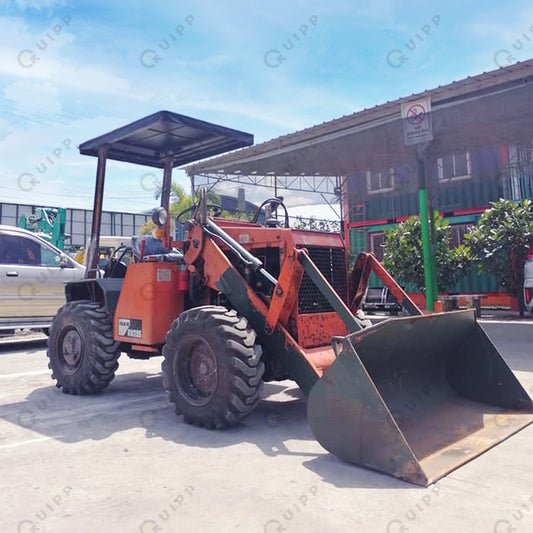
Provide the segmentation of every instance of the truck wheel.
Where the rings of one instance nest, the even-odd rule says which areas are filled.
[[[120,343],[113,341],[113,325],[112,318],[99,303],[85,300],[81,300],[68,303],[61,307],[54,318],[50,330],[47,353],[49,360],[49,367],[52,371],[52,379],[56,379],[56,387],[61,388],[64,393],[81,395],[95,393],[108,386],[115,376],[115,372],[118,367],[119,349]]]
[[[251,412],[258,402],[263,384],[264,365],[261,359],[262,351],[260,346],[255,344],[256,334],[248,325],[247,320],[237,315],[235,311],[219,306],[204,306],[185,311],[173,323],[166,337],[166,343],[163,349],[164,360],[162,364],[163,382],[178,415],[183,415],[186,422],[211,429],[218,429],[237,424]]]

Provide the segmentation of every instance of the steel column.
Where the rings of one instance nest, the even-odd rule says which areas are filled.
[[[103,196],[106,167],[106,163],[108,148],[106,144],[99,148],[98,153],[97,172],[96,177],[91,234],[91,238],[89,248],[86,252],[87,254],[87,269],[85,275],[87,279],[97,277],[99,258],[99,243],[103,201]]]
[[[434,311],[434,303],[437,298],[436,289],[436,271],[435,258],[432,253],[427,192],[426,185],[426,180],[424,162],[421,158],[417,158],[417,170],[419,181],[419,194],[420,216],[422,240],[422,247],[424,267],[424,272],[426,295],[426,306],[428,311]]]

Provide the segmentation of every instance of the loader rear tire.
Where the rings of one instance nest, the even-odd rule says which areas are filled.
[[[120,355],[120,344],[113,339],[113,319],[99,303],[86,300],[81,300],[67,303],[60,308],[53,320],[50,330],[47,353],[49,360],[48,366],[52,371],[52,379],[56,379],[56,386],[65,393],[82,395],[96,393],[107,387],[113,379],[118,366],[118,359]]]
[[[263,383],[264,364],[261,360],[262,350],[260,346],[255,344],[256,334],[248,325],[247,320],[238,316],[236,312],[220,306],[204,306],[185,311],[173,323],[166,337],[166,343],[163,349],[164,360],[162,364],[163,382],[178,415],[183,415],[187,423],[211,429],[220,429],[237,424],[251,412],[259,401]]]

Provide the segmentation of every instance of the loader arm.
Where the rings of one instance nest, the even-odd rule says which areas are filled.
[[[192,244],[183,259],[189,264],[203,269],[203,277],[207,286],[225,296],[240,315],[246,317],[258,335],[258,339],[268,357],[272,357],[298,384],[306,395],[321,376],[323,371],[336,357],[330,345],[319,352],[303,349],[290,334],[286,328],[287,322],[295,303],[303,273],[307,272],[320,291],[343,320],[348,331],[355,332],[363,329],[363,323],[353,315],[322,274],[304,249],[295,249],[288,251],[278,279],[266,272],[261,263],[212,221],[208,218],[204,224],[194,223],[189,234],[189,240]],[[263,275],[266,281],[274,284],[273,297],[267,305],[240,274],[214,239],[219,240]]]
[[[184,257],[187,263],[194,266],[202,264],[203,276],[207,286],[225,296],[240,315],[246,317],[250,325],[256,332],[259,342],[263,348],[263,352],[271,357],[279,358],[278,362],[293,378],[304,392],[308,393],[320,376],[320,370],[306,357],[304,352],[283,326],[279,322],[271,332],[267,326],[268,307],[235,268],[225,254],[209,234],[205,234],[202,226],[196,225],[190,232],[190,241],[198,244],[189,248]]]
[[[352,312],[360,308],[363,299],[366,293],[371,273],[374,272],[394,296],[400,305],[412,316],[422,315],[422,312],[383,266],[379,262],[373,253],[362,252],[358,256],[349,280],[350,308]]]

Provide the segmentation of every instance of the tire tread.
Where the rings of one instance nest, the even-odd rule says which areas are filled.
[[[252,411],[259,401],[263,383],[262,378],[265,368],[261,360],[262,350],[256,343],[256,334],[249,326],[247,320],[233,311],[220,306],[204,306],[185,311],[174,321],[168,333],[163,351],[164,359],[162,363],[163,383],[171,401],[176,407],[176,414],[183,415],[186,423],[211,429],[218,429],[236,425]],[[210,413],[194,416],[179,407],[184,398],[173,385],[174,378],[171,374],[177,345],[183,330],[189,322],[195,322],[197,327],[216,332],[224,349],[232,376],[230,383],[230,393],[222,407],[213,408]]]
[[[53,320],[48,341],[47,355],[49,360],[48,366],[52,371],[52,379],[56,380],[56,386],[61,389],[64,393],[76,395],[92,394],[100,391],[107,387],[115,377],[115,373],[119,365],[118,360],[120,353],[120,343],[113,339],[113,323],[112,318],[102,306],[97,302],[86,300],[77,301],[69,302],[60,308]],[[72,322],[88,323],[90,327],[86,331],[88,341],[85,350],[87,363],[84,367],[84,372],[77,372],[71,375],[64,375],[61,370],[59,356],[54,352],[60,348],[55,343],[57,330],[64,319],[68,319]]]

